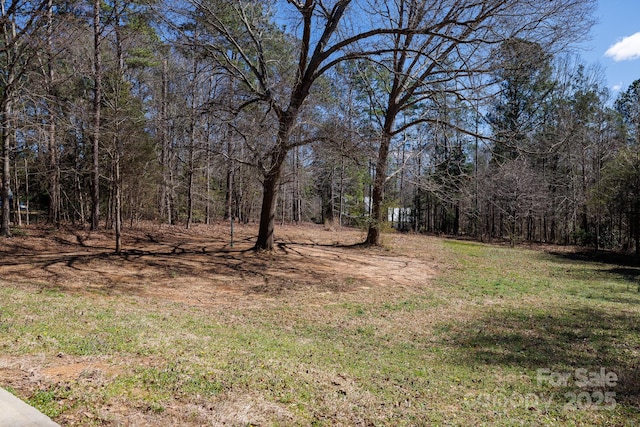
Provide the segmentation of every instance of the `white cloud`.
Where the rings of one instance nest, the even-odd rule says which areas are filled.
[[[615,61],[620,61],[631,60],[640,58],[640,31],[630,36],[625,37],[608,48],[604,55],[611,58]]]
[[[623,83],[621,82],[617,84],[616,84],[611,87],[612,91],[617,92],[618,92],[622,89],[623,85]]]

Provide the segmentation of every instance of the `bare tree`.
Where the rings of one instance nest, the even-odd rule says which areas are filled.
[[[101,53],[102,35],[101,12],[101,4],[100,0],[94,0],[93,5],[93,28],[94,42],[93,71],[94,75],[93,100],[93,120],[92,143],[92,177],[91,198],[92,202],[91,215],[91,230],[97,230],[99,227],[100,203],[100,167],[99,163],[100,157],[100,150],[99,146],[100,138],[101,116],[102,90],[102,64]]]
[[[417,107],[430,104],[437,106],[437,95],[442,92],[452,94],[461,100],[474,101],[482,89],[471,84],[480,81],[483,86],[492,83],[486,79],[479,79],[475,76],[488,74],[492,67],[491,55],[496,47],[505,41],[520,37],[533,41],[551,50],[574,38],[582,37],[590,27],[591,21],[588,17],[593,5],[592,0],[568,0],[545,2],[495,0],[479,2],[441,0],[435,1],[403,0],[392,2],[372,2],[371,11],[390,28],[405,28],[409,30],[390,35],[381,41],[382,46],[368,55],[377,62],[381,77],[388,75],[385,94],[386,102],[377,101],[381,106],[379,145],[373,189],[372,216],[366,242],[373,245],[380,243],[380,223],[383,219],[381,210],[385,182],[388,178],[388,163],[389,151],[394,138],[412,126],[427,122],[442,124],[442,115],[430,116],[423,111],[415,112]],[[455,123],[443,123],[455,128]],[[579,15],[578,25],[573,25]],[[573,28],[570,35],[566,28]]]
[[[12,0],[8,2],[3,1],[0,7],[0,26],[2,33],[2,40],[0,44],[0,61],[3,71],[0,75],[0,113],[1,127],[2,187],[1,194],[2,204],[0,226],[0,235],[7,237],[11,236],[10,225],[10,182],[11,178],[10,163],[11,152],[15,137],[15,128],[16,124],[15,115],[16,102],[19,92],[25,85],[28,71],[33,67],[33,61],[37,56],[40,37],[36,34],[40,29],[47,28],[47,21],[42,17],[49,1],[39,0],[34,2],[18,0]]]
[[[49,216],[49,220],[57,226],[60,226],[61,204],[60,170],[59,161],[60,154],[57,145],[57,129],[56,122],[57,118],[54,111],[55,95],[55,65],[54,67],[55,54],[53,44],[54,33],[53,12],[53,0],[48,0],[46,15],[47,20],[46,41],[46,64],[44,68],[46,92],[48,97],[47,116],[48,125],[47,134],[47,150],[49,154],[49,195],[50,199]]]
[[[490,49],[481,49],[518,34],[537,37],[546,42],[558,37],[570,17],[574,35],[581,35],[591,21],[574,18],[583,18],[592,0],[568,0],[538,3],[525,0],[514,1],[500,0],[477,2],[442,0],[436,1],[404,0],[400,1],[298,0],[260,2],[252,1],[192,0],[193,14],[202,22],[207,34],[195,41],[244,87],[248,95],[238,105],[239,109],[263,105],[264,121],[273,120],[273,133],[264,138],[266,148],[256,161],[263,174],[263,200],[256,249],[272,249],[277,192],[286,157],[289,151],[306,140],[292,140],[292,134],[312,88],[318,79],[339,63],[358,58],[368,58],[385,67],[390,75],[387,112],[382,124],[374,190],[374,219],[366,241],[372,244],[379,243],[379,223],[389,147],[393,138],[404,126],[396,127],[396,119],[430,93],[434,83],[458,79],[477,71]],[[286,28],[275,24],[275,7],[281,22],[286,22]],[[291,60],[291,47],[298,58]]]

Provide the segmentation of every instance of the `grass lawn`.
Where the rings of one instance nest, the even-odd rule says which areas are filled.
[[[384,250],[315,245],[318,239],[359,239],[358,231],[316,231],[312,239],[293,228],[282,232],[288,242],[274,255],[234,253],[234,258],[216,259],[217,252],[158,258],[140,265],[132,257],[100,257],[64,263],[60,268],[104,272],[104,262],[115,268],[132,268],[131,286],[144,282],[139,288],[118,288],[115,283],[96,286],[88,275],[80,285],[35,258],[24,262],[34,271],[46,271],[52,275],[21,280],[0,277],[0,384],[63,425],[101,426],[108,425],[506,425],[637,425],[640,415],[640,270],[633,266],[591,260],[569,251],[556,252],[505,247],[412,235],[386,234]],[[190,298],[165,298],[146,275],[150,268],[162,268],[166,289],[190,286]],[[228,293],[207,304],[207,284],[223,280]],[[367,278],[366,272],[386,261],[386,276]],[[259,282],[253,277],[249,261],[266,269]],[[346,259],[348,266],[332,272],[327,268]],[[225,271],[223,266],[241,259],[236,268]],[[356,263],[373,265],[358,272]],[[201,273],[190,273],[190,265],[199,266]],[[7,262],[11,255],[8,247],[1,257]]]

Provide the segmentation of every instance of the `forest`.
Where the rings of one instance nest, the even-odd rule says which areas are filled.
[[[406,231],[467,236],[484,241],[499,240],[581,245],[640,253],[640,79],[613,98],[597,65],[585,64],[573,48],[588,36],[593,20],[593,0],[524,1],[412,0],[273,0],[263,1],[241,0],[10,0],[2,3],[0,98],[2,130],[2,201],[1,235],[8,237],[25,223],[44,222],[116,230],[115,252],[120,252],[122,228],[147,220],[182,226],[225,220],[260,224],[256,249],[272,249],[277,224],[311,221],[361,227],[367,230],[366,244],[379,244],[381,231],[390,226]]]

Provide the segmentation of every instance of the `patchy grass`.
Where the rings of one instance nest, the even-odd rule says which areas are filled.
[[[583,425],[635,425],[640,409],[640,376],[638,362],[640,354],[640,296],[634,274],[619,274],[620,266],[590,261],[576,260],[571,253],[551,253],[448,241],[443,244],[455,253],[458,266],[451,274],[440,278],[437,283],[480,308],[472,319],[459,319],[448,323],[445,345],[454,358],[469,366],[480,366],[500,381],[491,388],[473,392],[471,396],[481,396],[482,407],[493,411],[497,418],[490,420],[500,424],[526,420],[531,423]],[[616,379],[609,384],[583,384],[582,377],[602,373],[615,373]],[[569,374],[568,380],[561,384],[549,380],[549,374]]]
[[[640,416],[640,298],[635,267],[581,259],[565,254],[396,234],[385,236],[385,250],[335,247],[336,240],[351,244],[360,237],[352,230],[330,231],[302,227],[282,230],[286,250],[262,259],[249,254],[221,258],[217,255],[163,255],[162,261],[148,248],[150,260],[92,257],[88,262],[96,272],[115,264],[130,286],[124,290],[112,282],[97,286],[100,277],[69,283],[73,275],[56,266],[54,283],[32,276],[34,282],[0,281],[0,383],[62,424],[81,425],[305,425],[633,425]],[[614,373],[617,379],[606,384],[581,384],[582,376],[599,373]],[[155,269],[165,271],[163,279],[137,289],[134,278],[162,277]],[[33,270],[50,268],[29,257]],[[251,269],[261,272],[265,280],[255,281]],[[565,383],[556,382],[557,374],[570,374]],[[86,271],[75,255],[73,269]],[[207,296],[223,280],[224,289]],[[225,263],[244,261],[224,271]],[[190,236],[177,235],[182,243]]]

